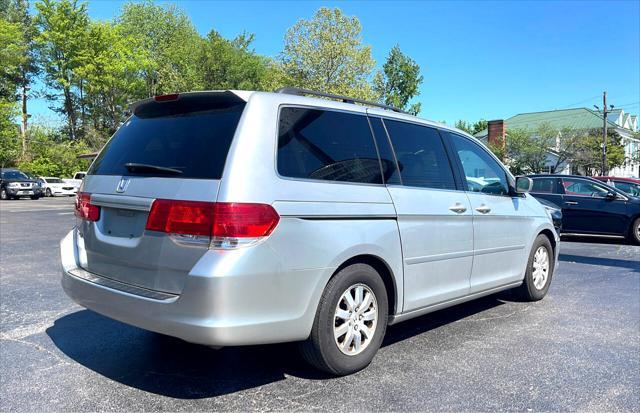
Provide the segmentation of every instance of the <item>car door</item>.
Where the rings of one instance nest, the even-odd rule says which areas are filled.
[[[404,312],[451,300],[468,294],[473,252],[473,232],[471,208],[467,196],[456,184],[451,164],[440,134],[437,129],[414,123],[385,119],[383,125],[380,118],[371,117],[371,122],[383,163],[390,164],[385,160],[396,158],[395,171],[385,171],[386,184],[395,206],[402,246],[404,275]],[[391,148],[386,137],[384,125],[393,144]]]
[[[563,197],[563,227],[566,232],[597,234],[606,234],[625,235],[628,228],[627,206],[626,198],[618,194],[612,189],[601,183],[578,177],[562,177]],[[607,193],[614,193],[616,197],[608,197]]]
[[[530,194],[536,198],[544,199],[552,203],[561,209],[563,204],[563,197],[561,189],[561,179],[554,176],[545,177],[536,176],[532,177],[533,185]]]
[[[473,216],[474,242],[474,253],[473,266],[470,279],[470,292],[473,293],[487,290],[521,280],[528,253],[525,248],[532,235],[532,218],[529,211],[524,205],[526,198],[512,193],[509,175],[496,159],[480,144],[464,136],[454,133],[449,133],[451,143],[459,161],[459,166],[462,175],[468,183],[468,195]]]

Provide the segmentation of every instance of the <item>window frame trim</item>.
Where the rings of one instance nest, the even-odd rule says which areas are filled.
[[[469,191],[466,179],[466,175],[459,155],[451,136],[448,137],[451,147],[455,154],[455,159],[458,166],[461,177],[465,177],[462,181],[466,193],[479,194],[490,196],[514,198],[519,197],[525,197],[527,194],[518,194],[513,192],[512,181],[515,179],[509,171],[503,167],[502,163],[488,148],[468,137],[456,132],[447,130],[447,134],[456,136],[466,140],[486,153],[495,161],[498,166],[504,173],[508,188],[508,194],[494,194],[482,192]]]
[[[448,149],[448,145],[439,127],[418,122],[414,122],[407,120],[375,115],[381,119],[397,166],[401,184],[391,184],[388,186],[427,190],[450,191],[464,191],[464,187],[460,185],[459,178],[457,172]],[[386,124],[385,120],[410,124],[435,130],[443,147],[453,178],[455,188],[435,188],[422,186],[418,186],[405,184],[400,170],[394,145]]]
[[[274,159],[273,165],[275,174],[278,179],[293,181],[337,185],[356,185],[376,187],[386,187],[384,180],[384,175],[381,166],[381,161],[374,135],[371,130],[371,126],[366,112],[345,110],[346,109],[331,108],[319,106],[287,103],[283,103],[277,106],[277,113],[275,126]],[[367,128],[369,131],[378,160],[380,175],[383,183],[367,183],[361,182],[339,181],[305,178],[291,177],[280,174],[278,167],[278,147],[280,134],[279,130],[281,114],[283,108],[292,108],[320,110],[328,112],[336,112],[354,115],[363,116],[367,123]]]

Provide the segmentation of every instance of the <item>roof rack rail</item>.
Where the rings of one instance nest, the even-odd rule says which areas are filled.
[[[364,105],[376,107],[404,114],[409,114],[407,112],[395,107],[365,100],[345,96],[315,91],[301,88],[289,87],[284,87],[276,90],[275,93],[288,94],[301,96],[308,95],[328,98],[341,101],[345,103],[349,103],[354,104],[358,103]]]

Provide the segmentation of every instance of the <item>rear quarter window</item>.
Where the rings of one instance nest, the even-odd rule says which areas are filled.
[[[285,107],[281,109],[279,119],[277,165],[278,172],[281,176],[304,179],[379,184],[383,182],[378,156],[367,118],[363,115],[307,108]]]
[[[238,104],[227,108],[194,112],[165,114],[161,116],[144,117],[132,116],[114,135],[98,156],[87,173],[91,175],[133,175],[124,165],[128,163],[138,163],[180,170],[182,178],[207,179],[220,179],[222,174],[228,151],[245,104]],[[135,172],[135,175],[154,176],[167,176],[153,172],[145,173]]]

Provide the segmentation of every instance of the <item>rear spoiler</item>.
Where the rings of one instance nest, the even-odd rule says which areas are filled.
[[[219,109],[223,109],[236,106],[246,102],[251,92],[237,91],[227,90],[229,91],[211,91],[191,92],[162,95],[135,102],[130,105],[130,109],[131,113],[138,117],[145,118],[160,116],[170,114],[195,112],[204,110]]]

